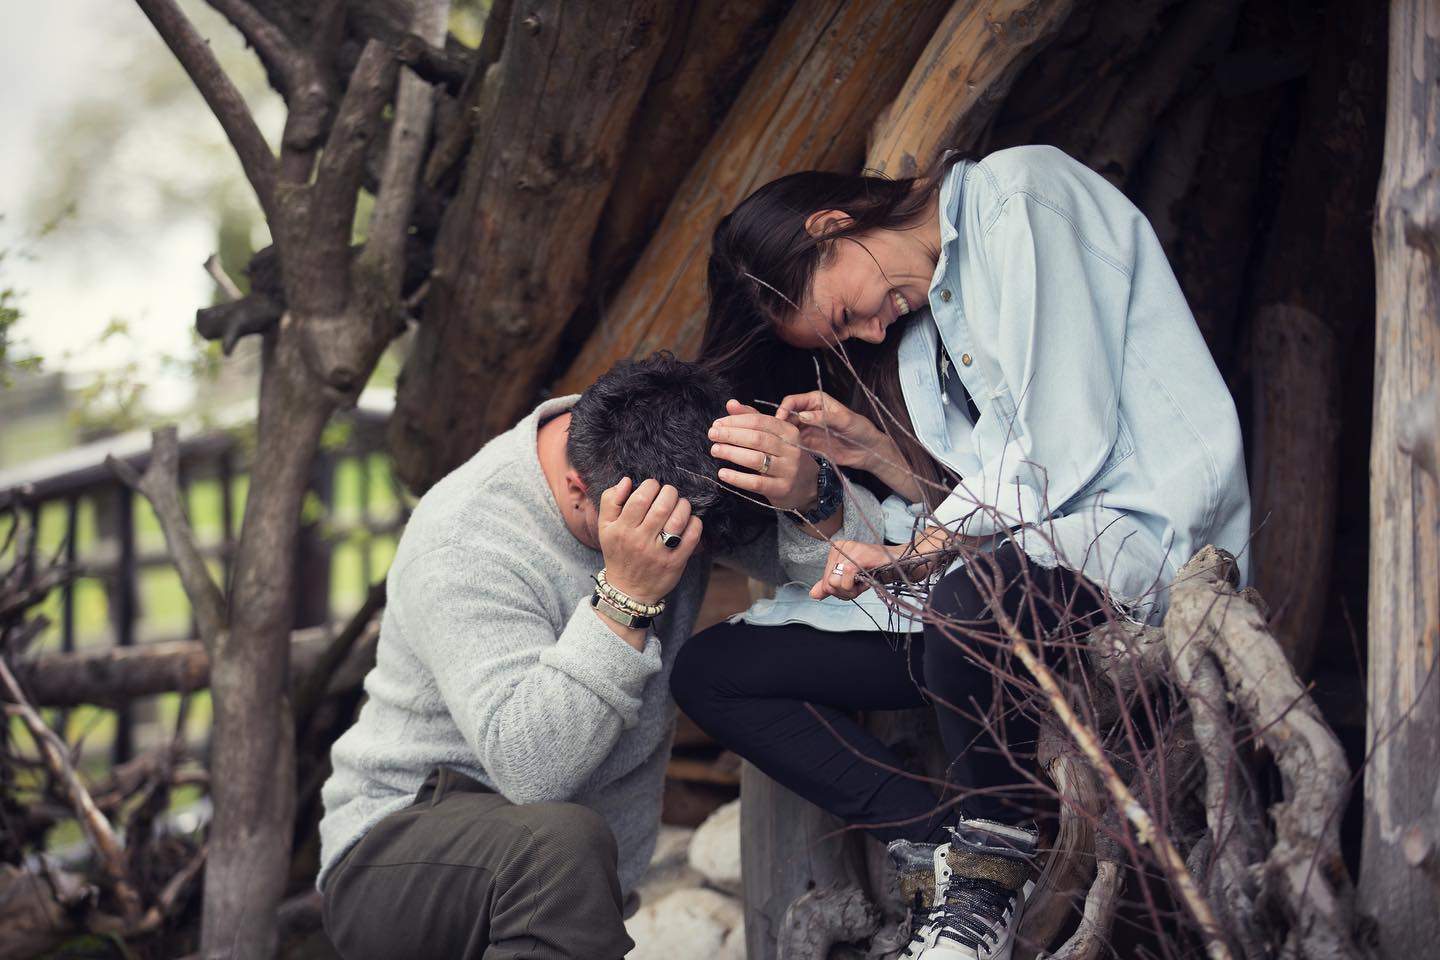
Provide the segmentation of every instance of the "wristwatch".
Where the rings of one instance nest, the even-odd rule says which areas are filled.
[[[591,605],[604,615],[613,621],[627,627],[635,629],[642,629],[649,628],[653,622],[653,617],[636,614],[622,609],[610,602],[607,598],[603,597],[598,588],[591,596]]]
[[[788,514],[793,522],[803,522],[811,524],[818,524],[828,519],[838,511],[843,503],[843,488],[836,470],[828,460],[812,454],[817,462],[819,469],[817,480],[817,504],[812,510],[799,512],[797,517],[795,513]]]

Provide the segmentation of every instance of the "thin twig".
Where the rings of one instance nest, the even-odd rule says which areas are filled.
[[[126,870],[124,849],[109,821],[99,809],[71,763],[65,746],[30,703],[4,659],[0,657],[0,681],[13,705],[13,713],[20,717],[38,746],[50,772],[65,788],[78,820],[100,864],[101,871],[127,922],[135,922],[141,915],[142,901]]]
[[[105,462],[122,482],[145,497],[153,507],[186,593],[193,607],[202,640],[213,654],[213,644],[227,625],[226,601],[204,561],[184,509],[179,483],[179,456],[178,433],[173,425],[154,431],[151,459],[142,476],[128,463],[108,455]]]
[[[220,65],[208,43],[193,26],[174,0],[136,0],[137,4],[175,55],[217,118],[233,146],[260,205],[271,225],[278,222],[280,212],[275,193],[277,174],[275,155],[264,138],[241,94]]]

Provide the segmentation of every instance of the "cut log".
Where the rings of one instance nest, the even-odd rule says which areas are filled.
[[[1440,814],[1435,801],[1440,783],[1440,681],[1437,677],[1437,626],[1440,622],[1440,490],[1436,476],[1401,448],[1418,449],[1409,422],[1418,412],[1413,400],[1440,387],[1440,302],[1440,178],[1435,167],[1440,125],[1440,23],[1431,0],[1394,0],[1390,6],[1387,127],[1375,235],[1378,304],[1371,479],[1370,598],[1368,616],[1368,757],[1360,894],[1363,909],[1379,920],[1379,942],[1386,957],[1419,957],[1432,952],[1440,937],[1440,891],[1405,855],[1405,835],[1413,826],[1433,847],[1440,838]]]
[[[1369,326],[1373,292],[1368,231],[1379,168],[1383,110],[1385,13],[1381,4],[1332,4],[1309,78],[1300,122],[1276,216],[1259,273],[1256,310],[1251,321],[1252,416],[1250,472],[1256,533],[1251,548],[1257,586],[1276,611],[1273,630],[1301,676],[1309,673],[1328,600],[1337,505],[1340,405],[1344,361],[1355,338]]]
[[[1146,59],[1126,81],[1122,95],[1117,96],[1092,146],[1081,155],[1088,165],[1122,188],[1128,183],[1138,161],[1151,141],[1156,122],[1174,99],[1186,75],[1195,69],[1197,61],[1207,49],[1227,47],[1234,29],[1239,0],[1189,0],[1148,52]]]
[[[1243,68],[1247,57],[1275,59],[1270,52],[1286,38],[1286,12],[1276,4],[1247,4],[1238,25],[1233,65],[1220,67],[1216,87],[1219,100],[1207,131],[1191,197],[1180,214],[1179,244],[1171,261],[1196,321],[1220,370],[1228,375],[1232,371],[1248,264],[1257,244],[1256,226],[1270,202],[1262,184],[1265,156],[1278,115],[1287,103],[1286,88],[1277,86],[1275,76]]]
[[[955,2],[925,48],[897,97],[877,122],[866,164],[868,169],[896,178],[916,176],[936,160],[944,148],[970,149],[976,143],[1020,73],[1068,19],[1075,0],[991,0],[983,3]]]
[[[564,325],[583,293],[591,236],[614,179],[634,111],[669,32],[675,5],[648,0],[610,0],[574,5],[549,0],[517,7],[510,21],[501,58],[485,75],[476,128],[459,192],[447,209],[435,247],[435,267],[421,325],[401,376],[388,439],[401,478],[418,494],[469,457],[490,437],[510,427],[534,403]]]
[[[792,8],[729,113],[675,196],[661,223],[601,323],[555,389],[561,393],[581,391],[621,358],[643,355],[662,348],[693,357],[699,345],[705,314],[704,278],[711,235],[717,221],[755,189],[782,174],[805,169],[856,171],[862,161],[867,130],[897,91],[949,5],[935,0],[905,0],[881,5],[850,0],[802,0]]]
[[[125,647],[111,647],[67,653],[53,653],[15,661],[14,672],[37,707],[64,708],[88,704],[113,708],[136,699],[170,692],[191,693],[210,686],[210,659],[201,641],[166,641]],[[292,686],[313,674],[329,647],[332,632],[323,627],[294,632],[291,651]],[[373,663],[379,625],[373,622],[364,632],[349,656],[328,680],[331,692],[356,686]]]
[[[600,220],[592,246],[592,288],[602,295],[614,291],[664,215],[668,203],[726,115],[784,16],[785,0],[702,0],[692,5],[679,5],[683,11],[635,113],[619,168],[620,172]]]

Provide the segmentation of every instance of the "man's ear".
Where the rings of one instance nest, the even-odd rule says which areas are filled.
[[[831,209],[817,211],[806,218],[805,227],[807,233],[814,237],[820,237],[846,227],[853,222],[852,218],[843,211]]]
[[[576,494],[583,498],[588,496],[588,486],[575,469],[571,468],[566,473],[565,478],[567,491],[573,494]]]

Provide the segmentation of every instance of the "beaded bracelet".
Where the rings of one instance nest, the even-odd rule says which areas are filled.
[[[665,606],[664,600],[654,604],[643,603],[631,597],[609,583],[603,568],[594,577],[598,592],[615,606],[641,616],[656,617],[663,613]]]

